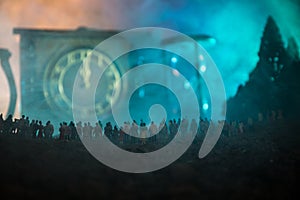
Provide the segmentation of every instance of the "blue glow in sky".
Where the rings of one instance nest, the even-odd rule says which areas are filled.
[[[223,77],[228,97],[234,95],[239,84],[245,83],[248,79],[248,75],[255,66],[258,59],[257,54],[259,47],[263,29],[268,15],[272,15],[280,27],[285,42],[290,35],[300,38],[300,28],[298,20],[300,17],[300,7],[296,0],[281,1],[277,0],[265,0],[260,1],[252,0],[223,0],[207,1],[203,0],[187,1],[183,0],[161,1],[145,0],[147,1],[133,1],[134,3],[121,6],[123,19],[120,26],[126,28],[130,28],[144,26],[158,26],[170,28],[189,34],[206,34],[211,35],[216,38],[214,46],[206,49],[210,54],[219,68]]]
[[[211,42],[216,44],[207,49],[217,65],[223,77],[228,97],[234,95],[239,85],[245,83],[248,79],[248,75],[253,69],[258,59],[257,54],[263,29],[268,15],[272,15],[279,26],[285,42],[289,36],[294,36],[299,44],[300,40],[300,27],[299,23],[300,15],[300,5],[299,0],[216,0],[212,1],[202,0],[142,0],[64,0],[30,0],[32,1],[22,0],[15,1],[9,0],[1,0],[0,3],[0,48],[7,48],[13,53],[10,61],[15,76],[16,84],[20,85],[19,57],[18,53],[19,45],[19,40],[12,33],[12,29],[16,27],[51,29],[76,29],[81,26],[99,29],[107,29],[124,30],[136,27],[155,26],[169,28],[188,34],[207,34],[213,36],[216,40]],[[0,111],[5,112],[9,96],[8,92],[4,92],[0,99]],[[0,83],[0,91],[8,91],[8,86],[6,80]],[[0,72],[0,80],[5,80],[2,70]]]

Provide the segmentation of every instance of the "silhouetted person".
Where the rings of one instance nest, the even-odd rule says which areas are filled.
[[[38,129],[38,133],[37,137],[39,138],[43,138],[44,132],[44,127],[41,120],[40,122],[39,120]]]
[[[49,120],[48,122],[47,120],[46,126],[44,128],[44,132],[46,140],[47,139],[51,139],[54,132],[54,127]]]
[[[20,120],[16,118],[14,118],[12,126],[12,133],[15,134],[19,134],[20,132],[19,126],[19,122]]]
[[[93,128],[90,124],[90,122],[86,123],[84,123],[83,130],[83,138],[86,139],[92,139],[92,136]]]
[[[166,124],[165,119],[161,121],[159,127],[159,132],[160,140],[164,140],[168,138],[168,129]]]
[[[29,126],[28,130],[28,134],[31,135],[32,138],[36,138],[36,127],[35,120],[32,120]]]
[[[102,128],[99,123],[98,121],[96,124],[95,122],[95,126],[93,130],[94,137],[97,138],[102,136]]]
[[[90,122],[87,123],[88,129],[88,135],[89,139],[92,139],[93,137],[93,128],[90,123]]]
[[[101,121],[99,120],[98,119],[98,123],[102,130],[103,130],[103,126]]]
[[[4,121],[3,128],[3,132],[9,134],[13,133],[13,124],[12,115],[10,114]]]
[[[59,132],[59,140],[63,140],[64,138],[64,131],[65,131],[63,127],[63,125],[64,124],[60,123]]]
[[[0,117],[0,134],[3,133],[4,126],[4,122],[3,115],[1,112]]]
[[[109,122],[107,122],[105,128],[104,127],[104,132],[105,136],[106,136],[110,139],[112,140],[113,129],[111,123]]]
[[[121,144],[125,143],[124,142],[124,136],[126,135],[125,132],[124,127],[120,127],[119,134],[118,142]]]
[[[26,126],[26,122],[25,115],[21,115],[23,116],[18,120],[17,119],[16,128],[16,133],[21,135],[24,136],[25,136],[26,128],[27,128]]]
[[[119,135],[119,130],[117,126],[115,125],[113,129],[113,139],[116,143],[118,141]]]
[[[156,142],[157,135],[158,129],[157,125],[152,121],[150,127],[149,128],[149,132],[151,139],[152,142]]]
[[[179,125],[176,121],[176,119],[173,119],[173,123],[175,130],[174,129],[175,133],[176,134],[177,134],[179,126]]]
[[[123,133],[122,138],[123,142],[125,143],[129,142],[129,135],[131,127],[130,126],[130,122],[124,122],[122,130],[122,135]]]
[[[87,123],[84,123],[82,130],[82,137],[83,139],[87,139],[88,137],[88,130]]]
[[[76,128],[77,134],[79,138],[82,138],[83,134],[83,130],[82,123],[80,120],[76,125]]]
[[[131,142],[133,143],[137,143],[138,139],[137,141],[138,133],[138,126],[135,120],[133,120],[133,121],[130,128],[130,135],[132,136],[131,138]]]
[[[29,136],[30,138],[31,134],[29,131],[29,129],[30,121],[28,115],[25,119],[25,129],[24,133],[27,138]]]
[[[141,120],[140,127],[140,139],[141,137],[140,141],[141,139],[141,144],[146,144],[147,133],[148,131],[146,124],[146,123]]]
[[[68,127],[67,122],[63,122],[63,125],[62,126],[64,130],[64,139],[66,140],[70,140],[71,130],[69,126]]]
[[[173,137],[176,133],[176,123],[175,125],[173,120],[169,120],[169,125],[168,123],[169,127],[169,132],[172,139]]]
[[[69,124],[70,132],[70,139],[73,140],[78,139],[76,138],[78,134],[77,135],[77,130],[73,121],[72,120]]]
[[[34,126],[35,130],[34,128],[35,134],[37,136],[38,129],[39,125],[39,121],[37,120],[35,120],[35,128]]]
[[[244,124],[241,120],[238,124],[238,133],[243,134],[244,132]]]

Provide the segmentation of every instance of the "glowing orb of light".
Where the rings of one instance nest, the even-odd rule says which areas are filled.
[[[179,76],[180,75],[178,70],[177,69],[173,69],[172,72],[174,76]]]
[[[209,106],[208,103],[204,103],[202,107],[204,111],[205,110],[208,110]]]
[[[175,64],[176,62],[177,64],[177,60],[178,61],[176,57],[172,57],[171,60],[171,62]]]
[[[206,70],[206,66],[204,65],[203,64],[200,68],[201,73],[202,72],[205,72]]]
[[[217,44],[215,43],[217,42],[215,38],[209,38],[208,41],[213,45]]]
[[[191,86],[190,82],[188,81],[187,80],[184,84],[184,88],[187,89],[189,89]]]

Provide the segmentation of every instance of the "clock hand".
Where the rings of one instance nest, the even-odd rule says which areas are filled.
[[[90,82],[91,70],[89,65],[88,64],[84,64],[82,68],[80,70],[80,74],[83,79],[83,80],[85,87],[86,88],[90,88]]]

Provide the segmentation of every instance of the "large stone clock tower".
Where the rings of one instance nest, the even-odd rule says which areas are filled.
[[[72,120],[71,106],[72,92],[72,86],[73,80],[84,58],[102,41],[113,35],[117,34],[119,31],[103,31],[80,28],[76,30],[44,30],[15,28],[13,33],[21,35],[20,48],[21,89],[21,113],[29,116],[33,119],[51,120],[56,122]],[[113,88],[108,85],[113,81],[116,81],[120,76],[122,69],[115,63],[110,68],[109,76],[107,82],[103,87],[108,88]],[[96,107],[98,114],[105,114],[111,97],[109,92],[100,94],[103,98],[99,101]],[[105,62],[109,62],[109,58],[100,52],[97,59],[101,59]]]
[[[83,88],[90,88],[90,83],[89,78],[92,73],[88,67],[84,68],[82,64],[87,56],[92,54],[99,65],[96,67],[103,68],[100,63],[111,63],[101,78],[96,90],[94,111],[100,119],[109,120],[111,115],[111,105],[119,103],[124,99],[124,93],[137,82],[144,79],[148,75],[147,71],[134,78],[131,82],[119,84],[120,77],[133,67],[149,63],[160,63],[174,68],[173,73],[166,72],[155,75],[163,77],[167,86],[166,88],[155,85],[151,86],[147,85],[136,90],[133,94],[129,106],[132,117],[137,120],[143,119],[149,123],[148,109],[154,104],[162,104],[170,118],[176,118],[180,116],[180,107],[173,93],[167,90],[168,84],[172,85],[176,84],[185,93],[192,87],[199,93],[198,98],[202,98],[203,89],[203,82],[196,71],[192,69],[190,65],[175,55],[171,52],[163,51],[156,49],[147,49],[131,51],[112,61],[109,56],[102,52],[95,52],[95,47],[104,40],[119,33],[119,31],[107,31],[82,28],[75,30],[48,30],[15,28],[13,33],[21,35],[20,47],[21,89],[21,113],[26,115],[33,119],[50,120],[56,123],[73,120],[74,101],[72,101],[72,97],[75,77],[80,73]],[[178,84],[167,79],[171,77],[178,76],[178,70],[188,79],[188,83]],[[121,46],[118,41],[113,48],[120,49],[118,48],[130,49],[134,42],[120,37],[122,41]],[[174,47],[190,52],[190,56],[198,53],[194,46],[184,46],[187,44],[180,44]],[[201,35],[193,38],[198,41],[203,42],[211,41],[211,37],[206,35]],[[195,64],[200,68],[200,64],[204,62],[201,56],[195,55]],[[160,41],[154,38],[147,38],[147,41]],[[170,41],[167,45],[173,45],[174,41]],[[89,114],[91,109],[87,109],[85,112]],[[135,37],[129,40],[138,40]]]

